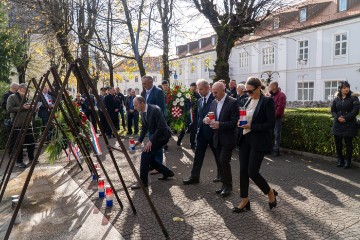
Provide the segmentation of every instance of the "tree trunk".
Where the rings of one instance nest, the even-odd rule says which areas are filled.
[[[137,62],[140,73],[141,78],[142,77],[146,75],[146,72],[143,61],[143,58],[138,55],[135,60],[137,61],[135,62]]]
[[[108,63],[109,72],[109,76],[110,86],[113,87],[114,87],[114,72],[113,74],[114,69],[112,63]]]
[[[226,31],[217,31],[217,35],[218,39],[217,40],[216,49],[217,59],[214,66],[215,76],[214,81],[217,81],[223,79],[228,84],[230,80],[229,71],[229,58],[231,51],[235,44],[235,38],[232,37],[231,33],[230,33]]]
[[[162,24],[163,40],[163,53],[162,58],[163,76],[163,80],[167,80],[170,84],[170,78],[169,59],[169,26],[165,24]]]

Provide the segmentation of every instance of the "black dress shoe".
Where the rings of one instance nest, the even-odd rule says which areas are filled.
[[[159,177],[158,180],[166,180],[170,177],[173,177],[174,175],[174,174],[171,170],[170,173],[167,175],[163,175],[163,177]]]
[[[168,145],[166,145],[168,144],[164,145],[164,150],[168,150]]]
[[[131,190],[140,189],[141,188],[139,184],[135,184],[131,186],[130,187]],[[148,184],[143,184],[145,188],[148,187]]]
[[[199,179],[197,178],[190,178],[187,180],[183,180],[183,184],[185,185],[198,184],[199,183]]]
[[[274,190],[273,190],[275,197],[275,201],[274,201],[270,203],[269,201],[269,207],[271,211],[272,209],[277,207],[277,201],[276,196],[278,196],[278,192]]]
[[[227,187],[226,186],[220,194],[222,197],[226,197],[230,195],[232,191],[232,188]]]
[[[214,183],[219,182],[221,182],[221,177],[217,176],[219,177],[217,177],[214,179],[213,180]]]
[[[275,157],[279,157],[280,156],[280,152],[278,151],[274,151],[273,156]]]
[[[222,194],[220,193],[224,190],[224,186],[222,186],[219,190],[218,188],[215,192],[218,194]]]
[[[235,213],[240,213],[245,211],[245,209],[247,210],[251,210],[250,203],[250,201],[248,201],[246,205],[242,208],[235,207],[231,210]]]

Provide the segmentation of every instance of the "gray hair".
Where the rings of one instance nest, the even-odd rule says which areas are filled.
[[[153,78],[150,76],[146,75],[142,77],[142,80],[145,80],[153,82]]]
[[[246,88],[244,84],[238,84],[237,87],[240,88],[242,88],[240,89],[244,91]]]
[[[19,88],[19,84],[14,82],[12,84],[11,82],[10,88],[13,89],[18,89]]]
[[[144,99],[142,96],[136,96],[134,100],[135,100],[140,104],[142,103],[146,103],[145,97]]]
[[[197,80],[196,84],[197,86],[201,85],[207,87],[209,87],[209,82],[207,80],[203,79],[198,79],[200,80]]]

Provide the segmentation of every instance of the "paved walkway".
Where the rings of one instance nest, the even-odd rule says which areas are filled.
[[[237,157],[237,150],[233,152],[232,168],[234,187],[233,194],[226,198],[222,198],[215,194],[215,190],[220,187],[219,183],[211,183],[216,173],[216,167],[210,149],[207,153],[202,172],[201,183],[197,185],[184,186],[181,181],[189,176],[192,165],[193,153],[188,143],[188,138],[185,138],[182,147],[176,146],[175,141],[171,139],[169,149],[165,154],[166,165],[175,172],[175,177],[167,181],[160,181],[156,178],[160,175],[150,176],[151,181],[148,191],[172,239],[360,239],[360,169],[356,167],[348,170],[334,167],[336,163],[292,155],[286,155],[276,158],[268,155],[262,165],[261,172],[275,190],[279,192],[278,207],[270,212],[266,198],[252,182],[250,185],[250,196],[252,210],[241,214],[232,213],[231,208],[239,202],[239,163]],[[97,198],[97,191],[91,181],[90,175],[84,163],[84,171],[80,172],[76,164],[64,166],[66,170],[106,217],[106,220],[113,224],[121,235],[114,238],[106,234],[94,236],[90,234],[77,236],[76,239],[118,239],[122,236],[126,239],[165,239],[147,203],[141,190],[130,191],[134,204],[139,214],[133,214],[109,156],[104,154],[102,158],[110,175],[114,182],[124,204],[123,211],[116,202],[112,210],[106,210],[105,203]],[[115,153],[116,157],[125,181],[128,186],[136,181],[125,159],[121,153]],[[89,210],[73,217],[83,219],[99,212]],[[139,165],[140,150],[130,156],[138,169]],[[54,240],[64,234],[63,239],[69,239],[64,232],[53,228]],[[100,222],[88,222],[95,232],[102,226]],[[32,239],[38,239],[35,231],[26,233]],[[69,194],[68,198],[76,202],[80,199]],[[85,228],[85,223],[81,225],[75,225],[77,229]],[[184,221],[174,221],[174,217],[179,217]],[[53,216],[53,221],[62,221]],[[26,218],[20,226],[26,223]],[[45,228],[38,228],[39,232]],[[113,144],[115,139],[110,139]],[[60,188],[62,182],[58,182]],[[72,207],[76,209],[76,203]]]

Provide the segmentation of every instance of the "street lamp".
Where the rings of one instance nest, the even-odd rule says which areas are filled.
[[[280,79],[280,74],[276,71],[266,71],[261,74],[261,78],[263,78],[263,75],[266,74],[267,74],[268,78],[267,76],[266,82],[268,86],[272,80],[274,74],[277,74]]]

